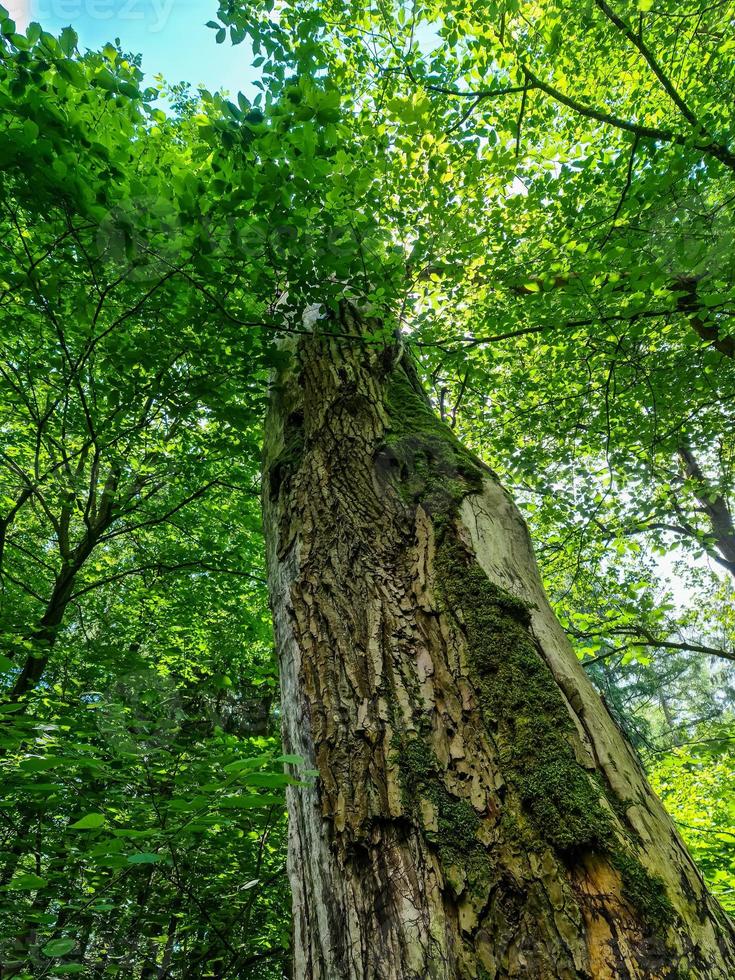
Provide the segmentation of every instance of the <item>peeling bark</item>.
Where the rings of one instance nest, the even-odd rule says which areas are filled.
[[[729,978],[735,975],[735,932],[708,892],[668,817],[648,786],[636,758],[589,683],[546,599],[524,522],[491,471],[465,449],[431,411],[407,354],[396,344],[351,345],[329,334],[330,323],[322,320],[313,334],[299,337],[274,385],[266,433],[264,503],[271,599],[280,661],[285,751],[302,756],[319,775],[313,785],[289,788],[289,866],[295,922],[294,977],[298,980],[448,980],[452,978]],[[366,326],[353,308],[344,306],[338,331],[353,334]]]

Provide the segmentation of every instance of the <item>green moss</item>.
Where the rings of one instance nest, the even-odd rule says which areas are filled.
[[[478,845],[477,834],[480,825],[479,818],[469,802],[462,799],[445,798],[441,801],[439,816],[439,832],[441,839],[445,840],[452,847],[465,853]]]
[[[406,503],[420,503],[437,524],[442,524],[453,514],[465,495],[481,490],[483,472],[481,463],[456,440],[450,429],[437,418],[415,379],[401,369],[392,372],[386,399],[391,421],[391,429],[382,452],[381,464],[387,469],[396,469],[394,484]]]
[[[452,796],[446,789],[442,780],[442,769],[431,751],[420,736],[414,736],[402,743],[397,740],[393,743],[399,747],[397,755],[400,777],[406,800],[410,809],[416,810],[420,799],[425,799],[437,809],[438,835],[460,849],[469,849],[477,844],[476,834],[479,827],[479,820],[472,806],[465,800]]]
[[[622,851],[619,835],[615,832],[613,810],[624,812],[625,804],[615,798],[610,810],[603,802],[607,796],[600,780],[586,771],[576,760],[571,743],[576,731],[557,683],[527,630],[529,610],[516,598],[499,590],[458,543],[445,535],[437,553],[437,572],[448,607],[461,615],[475,687],[479,693],[486,721],[495,733],[505,780],[515,787],[535,833],[561,854],[591,849],[608,854],[623,878],[623,892],[654,932],[664,932],[675,914],[662,881],[648,871],[632,854]]]
[[[421,503],[433,519],[437,540],[436,570],[442,599],[453,614],[460,617],[467,638],[470,666],[486,720],[499,745],[504,778],[516,788],[539,836],[561,850],[599,845],[611,839],[611,817],[600,801],[600,789],[576,761],[571,743],[575,733],[571,718],[554,677],[537,650],[529,632],[530,610],[526,603],[490,582],[482,569],[451,532],[450,525],[464,496],[482,489],[482,465],[460,445],[449,428],[437,419],[411,371],[394,370],[386,393],[392,432],[386,445],[387,464],[397,467],[395,484],[407,502]],[[413,772],[419,760],[413,759]]]
[[[543,835],[558,848],[564,850],[602,844],[609,839],[610,831],[609,817],[590,788],[589,777],[566,759],[557,759],[548,765],[534,766],[533,770],[522,782],[522,797],[537,827],[543,828]]]
[[[621,875],[623,884],[623,894],[640,912],[652,930],[662,933],[674,920],[674,909],[666,893],[663,882],[646,870],[636,858],[619,850],[613,857],[612,862]]]
[[[405,793],[411,798],[416,797],[424,787],[429,786],[438,778],[439,770],[438,761],[419,735],[412,737],[403,742],[396,735],[392,743],[396,749],[401,782]]]
[[[522,809],[507,806],[502,819],[513,821],[512,833],[527,847],[551,845],[561,856],[590,850],[607,854],[621,874],[625,896],[636,906],[653,929],[664,930],[674,913],[662,882],[646,870],[635,857],[621,850],[621,831],[615,827],[615,814],[624,816],[624,805],[576,760],[573,745],[577,732],[561,690],[529,631],[531,610],[524,601],[493,584],[458,538],[452,526],[463,498],[482,489],[483,465],[459,444],[450,429],[437,419],[410,370],[394,370],[389,383],[387,400],[392,427],[383,452],[383,460],[398,491],[407,504],[421,504],[433,520],[437,547],[435,565],[439,597],[465,633],[470,677],[479,697],[485,722],[497,746],[504,780],[512,789]],[[400,775],[409,805],[417,807],[423,797],[438,809],[438,835],[446,862],[457,864],[460,851],[467,884],[479,893],[487,886],[491,865],[485,849],[478,840],[479,819],[468,802],[454,798],[445,789],[437,761],[421,738],[414,738],[399,746]]]
[[[479,695],[486,722],[495,733],[505,780],[515,787],[540,838],[560,850],[605,845],[611,838],[611,816],[600,800],[600,789],[576,760],[571,743],[576,731],[559,687],[528,631],[529,609],[522,601],[495,586],[464,548],[447,536],[441,543],[437,554],[437,573],[445,603],[455,615],[460,615],[466,636],[472,678]]]
[[[429,732],[425,731],[421,734],[402,739],[398,735],[393,740],[406,809],[417,823],[423,824],[424,802],[429,804],[434,816],[435,828],[424,828],[427,839],[433,841],[444,871],[446,884],[457,895],[470,895],[481,907],[485,904],[493,877],[493,861],[485,846],[479,839],[480,819],[469,801],[452,795],[446,788],[443,781],[443,769],[424,739],[429,739]]]

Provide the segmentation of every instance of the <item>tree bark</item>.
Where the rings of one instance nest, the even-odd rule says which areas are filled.
[[[379,327],[345,304],[338,324],[323,319],[292,345],[290,359],[275,378],[266,430],[264,504],[271,598],[280,663],[285,751],[299,755],[319,774],[312,784],[289,787],[289,867],[294,909],[294,977],[298,980],[448,980],[452,978],[730,978],[735,976],[735,931],[704,883],[628,745],[585,676],[545,596],[525,524],[492,472],[434,416],[408,355],[398,342],[374,343]],[[331,331],[365,336],[364,344],[329,336]]]
[[[726,498],[718,491],[713,489],[706,478],[689,445],[683,442],[678,449],[678,454],[685,477],[694,486],[694,494],[702,511],[710,522],[713,543],[719,554],[714,556],[735,577],[735,523]]]

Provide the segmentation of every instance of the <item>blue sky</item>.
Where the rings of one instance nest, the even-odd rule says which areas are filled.
[[[99,47],[118,36],[124,50],[143,54],[143,69],[151,76],[160,72],[169,82],[187,81],[204,84],[209,89],[227,88],[232,94],[240,90],[251,96],[247,82],[253,75],[247,42],[234,48],[228,40],[222,45],[216,45],[214,31],[204,24],[216,18],[217,0],[0,0],[3,6],[9,7],[19,27],[24,28],[29,20],[38,21],[46,31],[56,33],[69,24],[78,32],[81,49]]]

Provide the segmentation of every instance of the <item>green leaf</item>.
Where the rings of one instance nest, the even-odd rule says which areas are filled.
[[[76,941],[72,939],[58,939],[51,941],[42,947],[42,952],[48,957],[61,957],[72,951],[75,947]]]
[[[268,754],[244,759],[240,759],[228,764],[222,768],[229,774],[235,774],[255,769],[271,762],[271,758]]]
[[[24,122],[23,127],[23,135],[26,142],[31,143],[37,139],[40,131],[36,123],[29,119]]]
[[[93,812],[86,815],[82,818],[69,826],[69,829],[82,830],[91,830],[98,829],[105,825],[106,821],[106,817],[102,814]]]
[[[78,43],[78,36],[71,26],[64,27],[59,37],[59,42],[62,52],[69,58],[74,52]]]
[[[60,757],[50,756],[44,757],[29,757],[22,760],[19,764],[19,769],[24,772],[42,772],[57,768],[68,761]]]
[[[31,873],[22,874],[15,878],[6,886],[8,890],[23,891],[36,890],[45,887],[48,883],[46,879]]]
[[[150,852],[141,852],[127,856],[127,863],[135,865],[136,864],[153,864],[159,862],[162,858],[161,854]]]
[[[57,69],[60,75],[73,85],[76,89],[83,89],[87,87],[88,81],[86,74],[79,64],[73,61],[62,61],[57,64]]]
[[[293,784],[295,781],[292,777],[284,773],[247,773],[242,776],[243,782],[248,785],[270,788],[280,787]]]
[[[218,806],[225,809],[240,809],[244,810],[248,809],[267,808],[273,806],[285,806],[285,801],[283,797],[265,794],[244,794],[224,797],[217,801]]]

